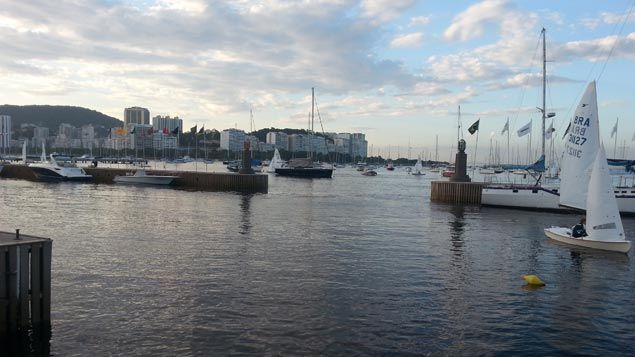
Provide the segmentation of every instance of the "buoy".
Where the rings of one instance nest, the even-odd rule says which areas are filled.
[[[526,282],[528,285],[537,286],[545,286],[545,283],[536,275],[523,275],[522,277]]]

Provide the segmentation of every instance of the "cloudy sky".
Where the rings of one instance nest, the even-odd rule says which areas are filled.
[[[487,146],[490,138],[503,142],[500,132],[508,116],[512,132],[533,120],[535,132],[539,130],[539,112],[534,108],[541,104],[541,74],[540,29],[547,28],[548,89],[547,109],[557,114],[555,127],[561,135],[587,82],[597,78],[603,136],[608,140],[610,132],[619,116],[619,146],[630,145],[635,131],[633,98],[635,91],[635,14],[630,14],[633,1],[546,1],[310,0],[71,0],[0,0],[0,104],[56,104],[84,106],[122,119],[124,107],[144,106],[154,115],[178,115],[189,126],[223,129],[231,126],[249,130],[249,109],[253,108],[256,127],[306,127],[311,87],[315,87],[320,115],[325,131],[365,132],[373,150],[386,156],[389,144],[394,157],[398,150],[404,157],[409,142],[413,152],[434,151],[435,135],[439,137],[441,159],[449,154],[449,146],[456,141],[457,105],[461,105],[464,128],[481,118],[480,146]],[[512,138],[514,145],[526,145],[527,139]]]

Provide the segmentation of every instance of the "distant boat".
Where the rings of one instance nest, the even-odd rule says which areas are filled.
[[[283,161],[277,148],[276,147],[273,157],[267,166],[263,166],[262,170],[263,172],[274,173],[277,168],[281,168],[284,167],[285,162]]]
[[[377,172],[376,171],[372,169],[367,167],[367,169],[366,167],[362,173],[362,175],[367,176],[377,176]]]
[[[627,241],[613,190],[604,148],[601,147],[596,157],[588,186],[588,196],[586,202],[586,215],[587,227],[586,234],[575,238],[571,229],[564,227],[552,227],[544,230],[545,234],[550,238],[560,242],[588,248],[626,253],[631,249],[631,242]],[[562,183],[575,185],[575,182]]]
[[[332,178],[333,167],[327,168],[320,164],[313,161],[311,157],[307,158],[298,158],[290,160],[289,161],[288,167],[276,168],[275,171],[277,175],[284,176],[306,178]],[[311,126],[313,128],[315,100],[314,89],[312,87],[312,99],[311,122]],[[311,127],[309,133],[310,138],[313,132]]]
[[[393,171],[395,170],[393,162],[390,159],[387,163],[386,168],[389,171]]]
[[[156,185],[170,185],[174,180],[179,178],[179,176],[165,175],[148,175],[145,170],[136,170],[134,174],[120,175],[114,177],[113,181],[117,183],[135,184]]]
[[[418,159],[413,169],[410,173],[412,175],[417,176],[421,176],[426,174],[423,171],[423,167],[421,159],[421,157],[418,157]]]
[[[455,173],[455,168],[453,167],[447,167],[446,169],[442,171],[442,176],[445,177],[450,177],[454,175]]]
[[[28,166],[33,172],[37,179],[43,181],[90,181],[93,177],[85,172],[82,168],[77,167],[72,161],[57,161],[52,153],[50,156],[50,161],[37,162],[29,164]]]

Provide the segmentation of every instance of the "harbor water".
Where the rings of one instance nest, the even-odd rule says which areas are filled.
[[[542,355],[566,354],[629,355],[635,347],[635,262],[631,256],[573,248],[547,240],[542,229],[554,225],[572,226],[581,217],[573,215],[430,203],[430,182],[440,175],[410,176],[401,168],[391,172],[379,168],[377,177],[366,177],[351,168],[337,169],[332,179],[309,180],[270,176],[268,194],[221,193],[134,186],[61,183],[56,184],[0,179],[0,229],[53,238],[51,355],[100,355],[205,356],[234,354],[281,355],[428,354],[468,355],[491,354],[519,354]],[[548,285],[535,289],[524,287],[523,274],[537,274]],[[624,218],[626,237],[635,238],[635,218]]]

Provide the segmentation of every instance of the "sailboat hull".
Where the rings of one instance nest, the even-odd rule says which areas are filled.
[[[631,248],[631,241],[601,241],[591,240],[587,237],[575,238],[571,236],[571,231],[569,228],[561,227],[553,227],[544,229],[546,236],[556,241],[563,243],[587,248],[624,253],[628,253]]]
[[[333,169],[315,168],[277,168],[275,171],[277,175],[282,176],[296,177],[305,178],[331,178]]]

